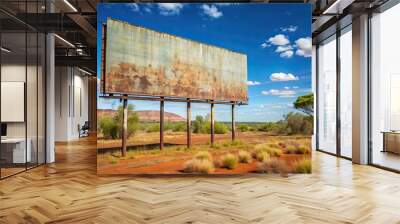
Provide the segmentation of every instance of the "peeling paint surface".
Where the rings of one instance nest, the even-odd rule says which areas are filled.
[[[140,27],[108,18],[107,23],[105,82],[105,92],[138,95],[165,96],[185,98],[225,101],[247,102],[247,55],[208,45]]]

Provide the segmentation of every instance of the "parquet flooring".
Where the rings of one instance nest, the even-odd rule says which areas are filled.
[[[313,152],[313,175],[294,175],[287,178],[271,175],[232,177],[226,178],[184,177],[142,178],[125,176],[113,177],[97,177],[96,172],[96,152],[94,139],[86,139],[82,141],[57,145],[57,163],[40,167],[7,179],[0,181],[0,223],[210,223],[372,223],[400,223],[400,175],[368,166],[352,165],[350,161],[339,159],[329,155]]]

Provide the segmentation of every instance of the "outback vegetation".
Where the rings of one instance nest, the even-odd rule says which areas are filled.
[[[117,112],[113,115],[115,116],[108,116],[102,117],[99,121],[99,126],[98,124],[99,129],[98,131],[102,133],[103,137],[109,139],[114,139],[121,138],[122,123],[123,115],[123,110],[122,106],[119,106]],[[128,137],[129,137],[133,135],[138,131],[139,127],[139,119],[137,115],[134,111],[134,105],[130,104],[128,106]]]
[[[163,150],[155,149],[151,150],[147,149],[138,149],[128,150],[126,157],[121,157],[119,151],[107,152],[99,155],[99,161],[103,164],[102,167],[109,166],[124,166],[124,164],[129,164],[132,173],[136,169],[142,172],[144,167],[150,167],[154,166],[159,168],[160,164],[165,164],[166,168],[165,172],[178,173],[199,173],[203,174],[224,173],[241,173],[244,171],[258,173],[273,173],[285,176],[291,173],[311,173],[311,158],[310,142],[309,138],[303,137],[299,137],[295,140],[279,137],[271,137],[267,143],[250,143],[239,140],[233,141],[226,140],[217,142],[213,145],[208,144],[198,145],[188,148],[181,146],[173,146],[167,147]],[[130,161],[134,161],[134,163],[128,163]]]
[[[100,137],[97,144],[101,149],[98,154],[98,173],[139,173],[189,173],[212,174],[263,173],[273,173],[285,176],[291,173],[311,173],[311,147],[310,138],[313,128],[312,105],[312,95],[297,98],[293,106],[302,112],[291,112],[285,115],[281,120],[274,122],[238,122],[236,127],[238,140],[230,141],[231,124],[227,122],[215,122],[216,141],[212,146],[209,142],[210,126],[210,116],[196,116],[192,123],[192,137],[193,145],[190,149],[185,146],[186,121],[182,120],[164,122],[165,142],[169,144],[162,151],[157,147],[146,147],[148,143],[158,144],[160,126],[158,121],[142,122],[135,111],[133,105],[128,106],[129,115],[128,120],[128,150],[126,156],[122,157],[119,149],[120,145],[122,118],[122,107],[113,113],[99,117],[99,129]]]

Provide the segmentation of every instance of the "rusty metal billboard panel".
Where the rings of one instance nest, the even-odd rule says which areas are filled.
[[[225,49],[158,32],[116,20],[108,18],[106,32],[105,66],[103,93],[114,93],[136,95],[159,96],[185,98],[224,101],[247,102],[247,55]]]

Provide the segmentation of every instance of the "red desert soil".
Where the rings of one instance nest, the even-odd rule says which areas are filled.
[[[183,174],[182,170],[183,170],[185,163],[193,157],[193,152],[179,152],[179,155],[161,155],[157,154],[141,155],[135,156],[135,158],[129,159],[118,160],[117,164],[110,164],[109,160],[100,156],[98,158],[97,170],[98,174],[179,174]],[[304,141],[310,142],[310,137],[304,136],[272,136],[265,133],[252,133],[238,133],[238,139],[239,139],[249,144],[256,144],[279,140],[279,141],[292,140],[298,139]],[[240,164],[233,170],[218,168],[211,174],[237,174],[252,173],[256,171],[257,166],[257,162],[255,161],[249,164]],[[293,162],[305,158],[311,158],[310,154],[305,155],[287,154],[283,154],[279,159],[285,161],[291,171],[292,170]],[[184,133],[177,134],[175,133],[172,135],[166,136],[166,142],[177,144],[186,144],[186,139]],[[205,134],[197,134],[192,136],[192,143],[197,144],[204,143],[209,141],[209,135]],[[222,155],[233,150],[231,149],[219,149],[218,151],[212,152],[214,158],[217,158]],[[216,135],[217,142],[221,140],[229,140],[231,137],[229,133],[224,135]],[[119,144],[115,142],[111,144],[107,143],[106,144],[98,145],[100,148],[114,146],[119,147]],[[145,135],[152,134],[153,133],[148,133]]]
[[[159,161],[168,161],[166,162],[156,163],[152,165],[146,164],[148,165],[143,164],[143,166],[134,167],[133,164],[137,163],[141,160],[136,159],[119,161],[119,163],[114,165],[109,165],[98,167],[97,174],[183,174],[182,170],[183,170],[185,163],[192,157],[187,157],[187,159],[182,159],[182,158],[170,161],[169,162],[170,157],[163,156],[159,156],[151,159],[155,159]],[[239,174],[252,173],[256,171],[257,166],[257,162],[253,161],[252,163],[248,164],[239,163],[236,168],[231,170],[223,168],[218,168],[211,174]],[[289,169],[291,170],[294,168],[289,164],[293,164],[294,161],[299,160],[303,158],[309,158],[311,155],[302,155],[284,154],[278,159],[283,160],[287,163]],[[149,160],[151,158],[146,158],[145,160]],[[130,167],[131,163],[133,167]]]

